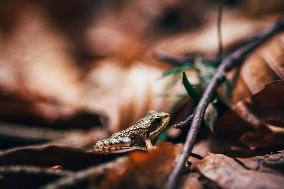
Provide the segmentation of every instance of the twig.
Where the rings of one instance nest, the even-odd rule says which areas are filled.
[[[177,163],[174,168],[169,177],[165,185],[165,189],[171,189],[176,188],[179,183],[181,174],[184,167],[187,159],[191,152],[196,138],[206,109],[208,105],[211,101],[211,99],[216,90],[219,86],[225,79],[225,73],[227,72],[234,66],[238,63],[241,63],[246,57],[250,53],[254,50],[260,45],[274,35],[284,29],[284,17],[277,22],[268,30],[263,33],[249,43],[246,44],[225,57],[222,61],[211,81],[207,87],[201,99],[194,112],[192,122],[185,142],[183,150],[178,159]]]
[[[120,158],[112,162],[104,163],[97,166],[93,166],[89,168],[75,173],[67,177],[64,177],[48,184],[42,187],[41,189],[57,189],[70,188],[70,186],[74,187],[76,185],[88,180],[91,177],[93,181],[99,180],[103,179],[102,178],[111,168],[116,167],[115,165],[119,162],[121,163],[125,161],[128,161],[128,159],[124,158]]]
[[[103,172],[103,169],[99,169],[100,167],[99,165],[98,167],[94,166],[96,167],[91,167],[82,171],[76,173],[67,177],[64,177],[48,184],[47,185],[42,187],[41,189],[59,189],[68,188],[72,186],[74,187],[77,184],[86,180],[92,175],[97,174],[95,173],[99,171]]]
[[[190,123],[191,125],[191,123],[193,119],[193,114],[192,114],[190,115],[186,118],[187,119],[183,121],[174,125],[175,128],[180,129],[184,129],[186,125],[187,127]]]

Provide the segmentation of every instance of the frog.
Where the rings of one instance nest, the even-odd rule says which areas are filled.
[[[149,111],[144,117],[139,120],[134,124],[125,129],[120,131],[113,134],[107,139],[99,140],[94,146],[94,152],[101,153],[120,153],[132,151],[136,150],[145,151],[150,151],[156,148],[158,148],[151,143],[168,125],[170,120],[170,114],[163,112]]]

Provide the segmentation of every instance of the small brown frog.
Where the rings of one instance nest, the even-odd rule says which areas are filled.
[[[118,153],[136,150],[141,150],[148,151],[156,147],[152,145],[151,140],[155,139],[160,132],[168,125],[171,116],[167,113],[162,112],[160,113],[154,111],[150,111],[141,119],[138,122],[126,129],[113,134],[108,138],[97,142],[94,147],[95,152],[104,153]]]

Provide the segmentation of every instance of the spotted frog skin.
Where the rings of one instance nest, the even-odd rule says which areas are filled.
[[[162,112],[160,113],[154,111],[150,111],[141,119],[136,123],[128,128],[119,132],[115,133],[108,138],[97,142],[94,147],[94,151],[100,153],[118,153],[136,150],[141,150],[148,151],[156,147],[152,145],[151,140],[155,139],[160,132],[168,125],[171,116],[167,113]]]

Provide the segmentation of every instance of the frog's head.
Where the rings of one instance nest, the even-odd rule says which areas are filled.
[[[145,117],[148,118],[149,121],[148,124],[144,124],[146,125],[146,127],[149,138],[154,139],[168,124],[170,120],[170,115],[168,113],[162,112],[151,111],[147,113]]]

